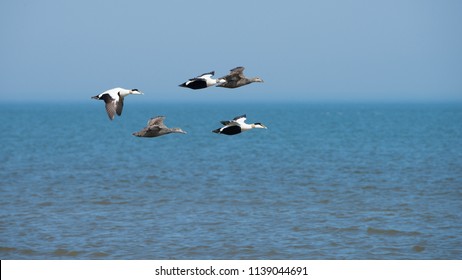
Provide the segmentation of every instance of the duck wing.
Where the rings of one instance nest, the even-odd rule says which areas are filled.
[[[245,68],[241,66],[240,67],[236,67],[230,70],[230,75],[237,75],[241,76],[242,75],[243,77],[243,72]]]
[[[236,81],[242,78],[244,78],[243,72],[245,68],[243,67],[238,67],[231,69],[229,74],[222,77],[219,79],[224,79],[228,82],[232,81]]]
[[[237,67],[232,69],[231,69],[229,74],[218,79],[220,80],[224,80],[224,83],[217,85],[219,87],[231,88],[235,88],[241,86],[243,81],[247,80],[243,73],[244,69],[244,67]]]
[[[101,99],[103,99],[105,103],[105,108],[108,115],[111,120],[113,120],[116,113],[117,101],[114,99],[108,94],[103,94],[101,97]]]
[[[246,114],[243,115],[235,117],[232,121],[238,123],[244,123],[246,119]]]
[[[147,125],[148,127],[157,125],[158,126],[164,126],[163,122],[165,118],[165,116],[159,116],[149,119]]]
[[[121,96],[119,96],[119,100],[115,102],[115,110],[118,116],[119,114],[119,117],[122,113],[124,102],[124,98]]]
[[[245,113],[244,115],[238,116],[232,119],[233,120],[225,121],[220,121],[220,123],[226,126],[231,125],[239,125],[237,124],[245,122],[246,118],[246,117]]]
[[[196,77],[195,79],[202,79],[211,78],[215,73],[215,71],[210,71],[212,72],[205,73],[201,75]]]

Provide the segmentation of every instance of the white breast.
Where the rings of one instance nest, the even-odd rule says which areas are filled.
[[[239,123],[239,124],[241,128],[242,131],[246,131],[251,129],[253,128],[252,125],[242,122]]]

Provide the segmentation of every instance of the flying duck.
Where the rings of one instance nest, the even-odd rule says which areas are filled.
[[[130,90],[118,87],[106,91],[98,95],[92,97],[92,99],[104,100],[106,110],[110,120],[113,120],[116,114],[120,116],[121,115],[124,103],[124,99],[127,95],[134,94],[138,95],[143,93],[136,89],[132,89]]]
[[[225,82],[225,80],[223,79],[213,79],[212,77],[215,73],[216,72],[212,71],[211,72],[203,74],[194,78],[192,78],[178,86],[183,87],[189,88],[194,90],[206,88],[212,86]]]
[[[243,72],[245,68],[243,67],[238,67],[231,69],[229,74],[218,79],[223,80],[225,80],[225,82],[218,84],[217,87],[234,88],[240,87],[254,82],[263,82],[262,78],[256,77],[252,78],[248,78],[244,76]]]
[[[187,133],[180,128],[169,128],[165,126],[163,122],[165,118],[165,116],[158,116],[154,118],[152,118],[147,122],[147,126],[141,130],[137,132],[134,132],[133,135],[139,137],[156,137],[172,133],[181,133],[185,134]]]
[[[267,127],[261,123],[257,123],[249,124],[245,123],[246,117],[245,113],[244,115],[238,116],[233,119],[234,120],[226,121],[221,121],[221,122],[224,126],[220,128],[213,130],[212,132],[220,134],[233,135],[238,134],[244,131],[250,130],[254,128],[264,128],[266,129]]]

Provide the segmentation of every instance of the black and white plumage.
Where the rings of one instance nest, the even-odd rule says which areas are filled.
[[[165,126],[163,122],[165,118],[165,116],[158,116],[148,120],[147,126],[141,130],[137,132],[134,132],[133,135],[139,137],[156,137],[172,133],[180,133],[185,134],[187,133],[180,128],[169,128]]]
[[[261,123],[255,123],[249,124],[245,123],[246,117],[245,113],[244,115],[238,116],[233,119],[234,120],[225,121],[221,121],[221,122],[224,126],[220,128],[213,130],[212,132],[219,134],[232,135],[238,134],[244,131],[246,131],[250,130],[254,128],[264,128],[266,129],[267,127]]]
[[[189,88],[194,90],[201,89],[216,85],[226,81],[223,79],[213,79],[212,77],[215,73],[216,72],[212,71],[211,72],[203,74],[194,78],[189,79],[189,80],[179,85],[180,87],[184,87]]]
[[[98,95],[92,97],[92,99],[104,100],[105,104],[106,111],[110,119],[113,120],[116,114],[120,116],[122,113],[124,102],[125,97],[131,94],[137,95],[144,94],[137,89],[131,89],[131,90],[118,87],[106,91]]]
[[[243,67],[238,67],[231,69],[229,74],[218,79],[223,80],[224,80],[224,82],[217,85],[217,87],[234,88],[240,87],[254,82],[263,82],[262,78],[256,77],[252,78],[248,78],[244,76],[243,72],[245,68]]]

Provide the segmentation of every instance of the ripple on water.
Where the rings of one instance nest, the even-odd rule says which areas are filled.
[[[51,253],[55,256],[62,257],[76,257],[82,253],[80,252],[71,250],[61,249],[57,249]]]
[[[422,252],[426,249],[425,248],[424,246],[416,245],[412,247],[412,250],[416,252]]]
[[[16,256],[13,258],[17,259],[26,258],[30,258],[35,255],[37,255],[37,251],[30,249],[21,249],[13,247],[0,247],[0,253],[2,257],[2,259],[5,258],[7,259],[10,254]]]
[[[113,201],[106,199],[101,199],[103,200],[98,200],[92,202],[95,204],[100,205],[104,205],[121,204],[126,204],[129,202],[125,201]]]
[[[44,203],[39,203],[38,206],[40,207],[44,207],[51,206],[54,204],[51,202],[42,202]]]
[[[461,255],[460,199],[462,195],[460,172],[460,147],[452,153],[445,153],[449,147],[459,147],[461,107],[386,107],[304,106],[246,107],[284,129],[283,133],[251,133],[236,137],[211,137],[210,132],[198,129],[185,138],[169,136],[151,141],[137,141],[125,130],[138,122],[118,122],[108,126],[107,119],[95,124],[86,104],[78,111],[73,104],[65,114],[62,106],[22,106],[13,110],[1,105],[0,116],[14,116],[9,123],[10,130],[0,136],[5,151],[0,153],[0,176],[4,181],[1,189],[2,219],[0,223],[0,259],[149,259],[153,258],[212,259],[292,258],[321,259],[458,259]],[[190,123],[192,115],[197,117],[201,127],[207,127],[211,117],[218,119],[236,110],[235,106],[175,106],[158,107],[178,116],[178,123]],[[48,132],[67,126],[70,120],[79,120],[78,126],[85,128],[78,135],[72,130],[61,130],[64,134],[58,137]],[[310,129],[296,130],[297,121],[283,123],[275,114],[267,114],[274,110],[281,112],[290,120],[306,120]],[[39,128],[33,138],[21,136],[25,122]],[[115,153],[107,153],[107,145],[128,143],[128,147]],[[139,112],[152,113],[152,105],[142,105]],[[236,147],[243,153],[228,153]],[[94,110],[96,115],[105,118],[100,110]],[[344,111],[342,117],[337,117],[337,109]],[[360,118],[355,112],[364,113]]]
[[[97,259],[101,258],[105,258],[111,256],[107,253],[101,252],[95,252],[91,254],[90,257],[93,258],[97,258]]]
[[[17,250],[17,248],[9,247],[0,247],[0,252],[12,252]]]
[[[382,229],[370,227],[367,228],[367,233],[372,235],[376,234],[377,235],[396,236],[417,236],[421,234],[420,232],[414,231],[402,231],[391,229]]]

